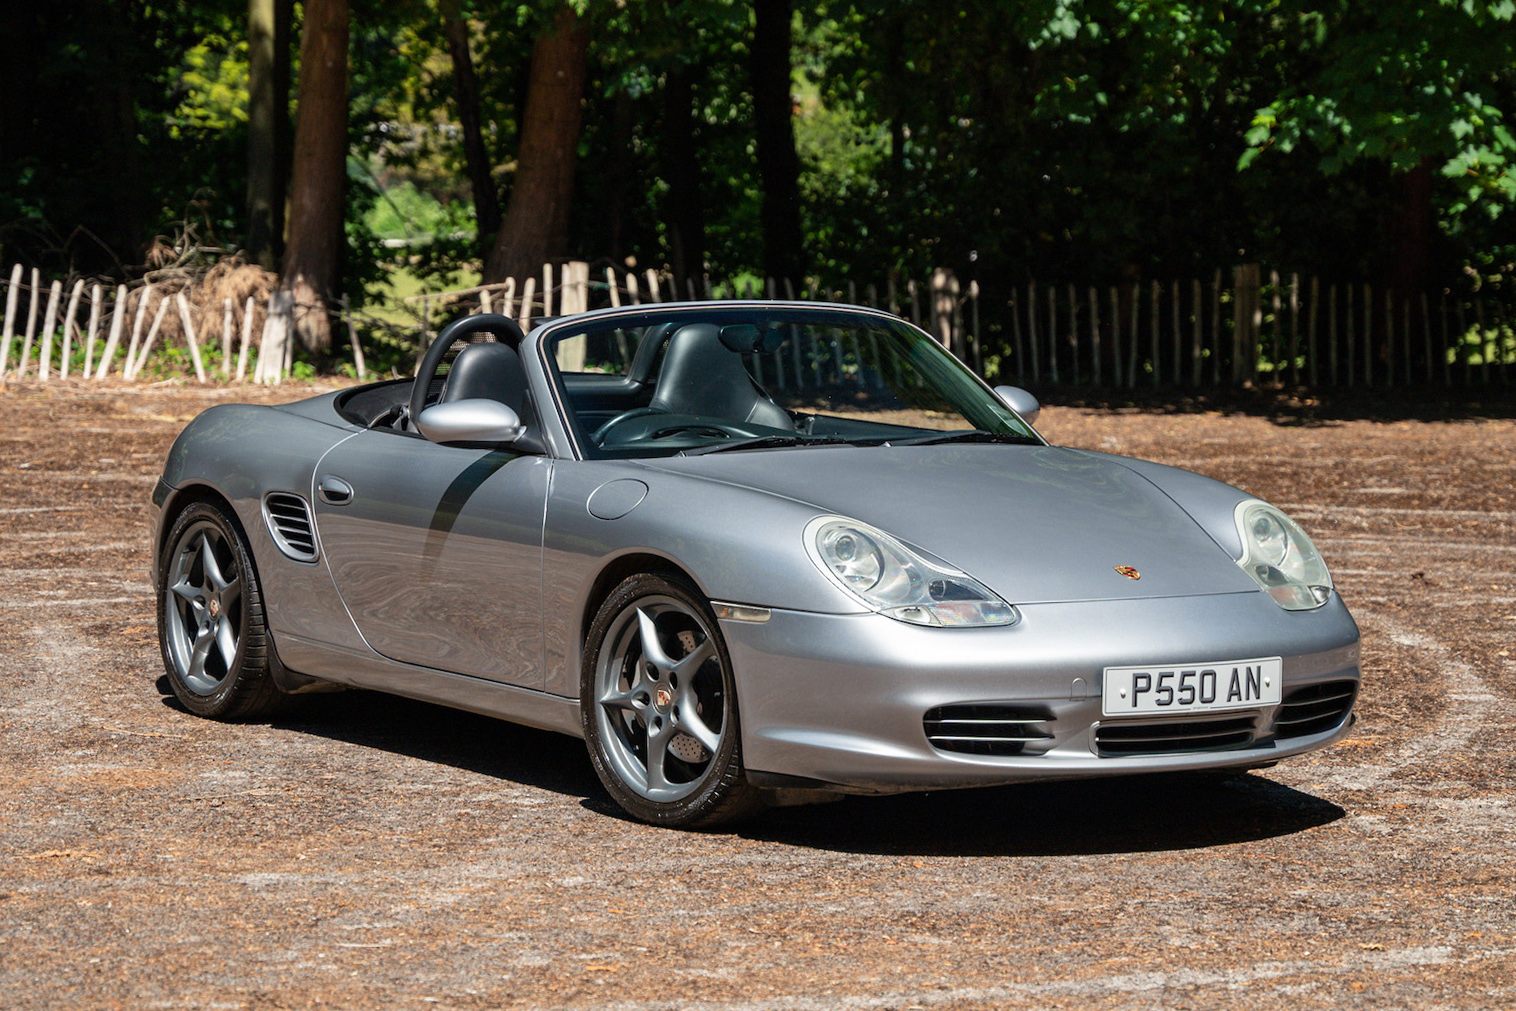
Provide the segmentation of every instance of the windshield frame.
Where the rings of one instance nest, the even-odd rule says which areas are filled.
[[[1001,400],[992,387],[921,328],[896,315],[868,307],[821,302],[722,300],[655,304],[605,309],[559,318],[538,328],[528,338],[551,394],[552,402],[576,460],[634,460],[674,455],[662,452],[638,456],[603,455],[587,445],[588,437],[569,402],[565,375],[558,365],[556,350],[559,339],[580,333],[658,325],[676,317],[689,317],[691,322],[710,322],[722,325],[777,322],[816,326],[899,328],[909,332],[912,337],[931,348],[927,372],[938,373],[937,380],[961,388],[964,383],[1006,415],[1014,433],[1047,445],[1038,432]],[[877,444],[888,445],[887,437]]]

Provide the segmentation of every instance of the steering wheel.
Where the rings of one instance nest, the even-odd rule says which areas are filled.
[[[596,429],[591,435],[591,441],[597,446],[603,447],[607,440],[608,434],[617,427],[622,427],[628,422],[637,418],[667,413],[658,408],[648,407],[641,407],[625,411],[609,419]]]
[[[417,370],[409,404],[409,425],[414,431],[417,418],[425,407],[428,393],[448,349],[459,340],[477,333],[493,333],[519,348],[524,339],[523,331],[514,320],[500,314],[478,314],[457,319],[442,329],[429,347]]]
[[[692,432],[724,439],[744,439],[756,437],[762,433],[749,426],[709,416],[668,413],[656,408],[644,407],[627,411],[609,420],[593,433],[592,440],[599,448],[611,443],[622,444],[664,438],[680,432]]]

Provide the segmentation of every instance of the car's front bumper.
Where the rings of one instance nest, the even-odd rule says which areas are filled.
[[[1306,734],[1278,731],[1279,704],[1231,712],[1121,718],[1102,717],[1102,680],[1105,667],[1147,664],[1169,665],[1271,656],[1283,658],[1284,702],[1303,689],[1350,688],[1355,695],[1360,676],[1358,628],[1336,594],[1322,608],[1307,612],[1285,612],[1261,592],[1223,595],[1024,605],[1020,623],[1002,628],[958,629],[915,627],[878,615],[829,615],[774,609],[768,622],[722,621],[737,679],[745,764],[759,783],[828,786],[868,792],[953,788],[1031,780],[1258,766],[1325,746],[1346,733],[1352,720],[1345,703],[1340,718],[1317,719]],[[1050,736],[1029,742],[1015,754],[966,754],[932,746],[923,722],[928,710],[979,703],[999,704],[1046,713],[1035,729]],[[1119,753],[1099,728],[1157,723],[1197,731],[1197,738],[1141,754]],[[1204,723],[1221,719],[1245,728],[1219,748],[1204,741]]]

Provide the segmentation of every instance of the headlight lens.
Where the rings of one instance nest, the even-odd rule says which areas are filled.
[[[1324,604],[1330,595],[1332,581],[1322,557],[1303,530],[1278,509],[1260,501],[1250,500],[1237,505],[1235,517],[1243,545],[1243,555],[1238,564],[1282,607],[1289,610],[1313,609]]]
[[[1020,619],[1017,610],[969,575],[928,561],[886,533],[860,522],[836,516],[824,516],[810,522],[804,535],[808,551],[820,570],[869,609],[904,622],[921,625],[955,627],[1009,625]]]

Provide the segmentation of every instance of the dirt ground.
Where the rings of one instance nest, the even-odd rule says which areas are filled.
[[[148,573],[149,492],[165,451],[184,422],[217,399],[292,399],[311,388],[217,390],[54,384],[0,390],[0,755],[0,1004],[12,1009],[273,1008],[960,1009],[983,1008],[1495,1008],[1516,1006],[1516,726],[1507,716],[1516,698],[1516,423],[1505,419],[1395,422],[1049,407],[1041,427],[1052,440],[1180,464],[1239,485],[1290,510],[1318,540],[1363,631],[1366,678],[1356,733],[1334,748],[1227,784],[1071,784],[875,799],[779,810],[731,834],[687,834],[645,827],[622,818],[601,791],[579,741],[366,692],[326,696],[274,725],[227,726],[190,717],[163,698]]]

